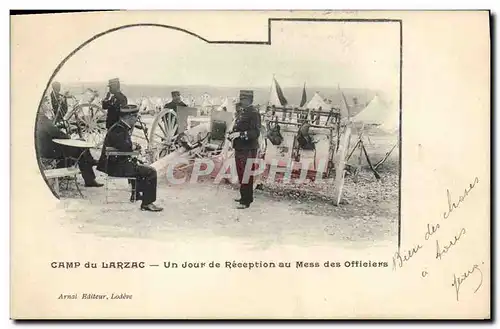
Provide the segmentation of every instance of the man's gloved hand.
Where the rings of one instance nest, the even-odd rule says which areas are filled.
[[[227,138],[231,141],[235,139],[240,137],[241,136],[241,132],[233,132],[229,134]]]
[[[136,151],[140,151],[142,149],[141,145],[137,143],[133,143],[133,149]]]

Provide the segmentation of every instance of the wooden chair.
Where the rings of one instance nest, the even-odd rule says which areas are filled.
[[[110,190],[109,185],[109,181],[114,180],[127,180],[130,185],[130,189],[125,190],[130,191],[132,195],[131,202],[134,202],[136,193],[137,183],[136,177],[124,177],[108,175],[107,173],[108,169],[108,161],[110,156],[127,156],[136,157],[140,155],[139,151],[127,152],[121,152],[116,149],[111,147],[107,147],[105,151],[105,173],[104,171],[105,179],[105,202],[110,203],[108,200],[108,191]],[[135,184],[131,184],[131,181],[135,181]],[[124,190],[126,189],[112,189],[115,190]]]
[[[67,182],[67,190],[69,187],[69,181],[73,181],[77,190],[82,198],[84,198],[83,194],[79,188],[77,180],[77,176],[80,172],[77,161],[74,165],[68,167],[58,168],[57,167],[58,160],[53,159],[49,159],[43,158],[41,161],[43,167],[43,171],[45,176],[47,180],[53,180],[53,189],[56,195],[60,198],[60,187],[59,180],[62,178],[71,178]]]

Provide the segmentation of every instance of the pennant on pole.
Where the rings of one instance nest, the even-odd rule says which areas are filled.
[[[288,103],[280,86],[275,78],[274,79],[275,86],[276,88],[276,92],[281,105],[284,106],[286,106]]]
[[[346,98],[343,92],[341,92],[345,106],[345,111],[346,111],[343,116],[347,119],[350,120],[350,109]]]
[[[302,98],[300,103],[300,107],[302,107],[306,104],[307,100],[307,96],[306,92],[305,83],[304,84],[302,95]]]

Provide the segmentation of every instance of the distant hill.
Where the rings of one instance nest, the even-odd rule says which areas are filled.
[[[237,97],[240,90],[248,87],[221,87],[194,85],[190,86],[181,86],[175,87],[169,86],[147,85],[140,85],[122,84],[122,90],[129,99],[129,102],[133,102],[141,97],[152,97],[169,98],[173,90],[179,90],[183,96],[194,96],[199,103],[203,94],[208,93],[214,100],[216,104],[220,102],[220,97]],[[342,89],[350,106],[354,108],[363,108],[375,95],[377,91],[366,89]],[[342,94],[337,88],[313,87],[307,87],[306,89],[308,100],[312,98],[315,92],[319,92],[322,97],[332,101],[333,106],[339,106],[342,101]],[[79,83],[63,84],[63,90],[68,90],[73,94],[77,95],[83,93],[86,88],[91,88],[99,91],[100,95],[103,97],[106,91],[106,83],[95,83]],[[295,105],[299,106],[302,95],[302,85],[295,87],[281,87],[289,104]],[[254,92],[254,104],[267,104],[269,97],[270,87],[260,87],[256,88],[251,88]],[[356,102],[359,106],[354,106]]]

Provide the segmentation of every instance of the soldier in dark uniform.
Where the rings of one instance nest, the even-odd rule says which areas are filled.
[[[126,106],[128,102],[127,97],[121,92],[120,87],[120,82],[118,78],[110,79],[108,84],[109,90],[106,96],[102,102],[102,108],[107,110],[106,126],[107,130],[119,120],[119,116],[120,108]]]
[[[253,98],[253,91],[243,90],[240,93],[240,101],[236,105],[238,108],[235,123],[232,131],[228,137],[233,143],[233,147],[235,150],[235,157],[238,176],[240,187],[240,199],[234,200],[239,202],[238,209],[243,209],[248,208],[253,201],[253,177],[251,174],[248,181],[243,181],[247,160],[252,160],[256,158],[259,145],[258,140],[260,133],[261,120],[259,112],[252,106]]]
[[[178,106],[183,107],[187,107],[187,105],[181,100],[181,96],[179,91],[172,91],[171,96],[172,94],[172,101],[164,105],[164,109],[171,109],[175,111],[177,114],[177,108]],[[174,135],[177,135],[178,133],[178,127],[174,133]],[[163,117],[163,120],[166,120],[166,117]]]
[[[66,96],[60,93],[61,89],[61,84],[55,80],[52,84],[52,91],[50,97],[52,108],[54,112],[54,123],[58,123],[62,121],[68,110],[68,106]]]
[[[111,176],[120,177],[136,177],[137,183],[135,191],[136,195],[130,199],[142,200],[140,210],[153,211],[161,211],[164,209],[153,204],[156,200],[157,180],[157,173],[155,169],[149,166],[139,164],[136,159],[129,156],[110,156],[106,166],[106,155],[105,151],[108,146],[122,152],[131,152],[135,149],[131,139],[131,132],[137,120],[138,114],[138,107],[135,105],[128,105],[120,110],[120,118],[108,131],[105,138],[101,155],[97,169]],[[131,184],[136,184],[133,180]]]
[[[183,102],[182,103],[180,92],[178,91],[174,91],[171,93],[172,97],[172,101],[164,105],[164,108],[172,109],[173,110],[177,113],[177,106],[186,107],[188,106]]]
[[[57,164],[56,167],[59,168],[65,167],[73,164],[72,162],[78,159],[78,165],[86,187],[100,187],[104,185],[95,181],[96,177],[92,167],[97,164],[97,161],[93,158],[88,149],[77,148],[63,145],[53,142],[53,139],[70,139],[70,137],[55,126],[55,124],[50,120],[39,110],[37,117],[35,136],[37,153],[39,158],[45,159],[56,160]],[[70,161],[66,162],[69,158]]]

